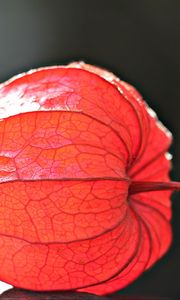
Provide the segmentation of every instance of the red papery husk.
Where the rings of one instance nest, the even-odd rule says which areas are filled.
[[[157,119],[155,114],[146,104],[139,93],[130,85],[122,81],[107,71],[80,62],[69,65],[37,69],[13,78],[0,86],[0,258],[0,279],[17,287],[39,291],[62,290],[75,290],[103,295],[121,289],[137,278],[141,273],[152,266],[168,249],[172,238],[170,222],[171,218],[171,204],[170,200],[171,190],[147,190],[144,183],[155,182],[163,182],[168,188],[170,184],[169,173],[171,164],[167,152],[171,142],[171,134]]]

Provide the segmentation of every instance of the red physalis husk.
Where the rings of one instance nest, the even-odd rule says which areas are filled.
[[[157,119],[155,114],[146,104],[139,93],[130,85],[120,80],[111,73],[93,66],[82,63],[73,63],[68,66],[60,66],[37,69],[13,78],[0,86],[0,242],[0,279],[17,287],[38,291],[51,290],[67,290],[74,289],[101,295],[113,292],[122,288],[134,280],[145,270],[152,266],[168,249],[172,238],[170,222],[171,218],[171,204],[170,200],[171,190],[180,188],[178,183],[171,183],[169,178],[170,156],[167,152],[171,142],[171,134]]]

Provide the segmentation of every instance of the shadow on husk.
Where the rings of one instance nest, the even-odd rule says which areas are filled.
[[[59,292],[61,291],[53,292],[35,292],[24,290],[13,288],[3,292],[0,296],[0,300],[106,300],[110,299],[115,300],[176,300],[176,299],[153,297],[132,296],[117,295],[107,296],[97,296],[92,294],[76,292]]]

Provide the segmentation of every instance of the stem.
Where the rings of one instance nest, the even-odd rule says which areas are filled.
[[[139,181],[135,181],[131,183],[129,190],[129,194],[134,194],[144,192],[154,191],[167,190],[176,190],[180,191],[180,182],[172,182],[174,181],[166,182],[147,182]]]

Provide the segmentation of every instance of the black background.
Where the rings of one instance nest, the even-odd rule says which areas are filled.
[[[179,119],[180,109],[180,1],[171,0],[113,1],[98,0],[94,1],[80,0],[49,1],[43,0],[0,0],[0,83],[17,73],[41,66],[63,64],[75,60],[81,60],[107,68],[138,88],[152,108],[156,111],[162,122],[174,133],[174,143],[171,151],[174,157],[174,168],[172,174],[173,179],[180,180],[180,123]],[[180,297],[180,262],[179,258],[180,248],[180,198],[177,193],[173,195],[173,220],[174,242],[168,254],[150,270],[144,274],[131,285],[119,292],[120,294],[133,295],[150,295],[176,297]]]

